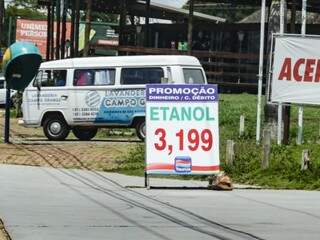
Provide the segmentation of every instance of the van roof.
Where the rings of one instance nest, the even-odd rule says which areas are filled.
[[[106,67],[137,66],[162,66],[173,65],[196,66],[202,66],[197,58],[191,56],[171,55],[147,55],[145,56],[122,56],[100,57],[74,58],[59,60],[44,62],[42,63],[40,68],[47,69],[55,69],[78,68],[89,68]]]

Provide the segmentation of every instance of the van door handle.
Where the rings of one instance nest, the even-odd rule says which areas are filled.
[[[67,100],[68,99],[68,95],[62,95],[61,98],[63,100]]]

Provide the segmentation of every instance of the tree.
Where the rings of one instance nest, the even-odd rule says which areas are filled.
[[[85,39],[84,54],[82,55],[87,56],[88,56],[89,52],[89,46],[91,26],[91,22],[92,4],[92,0],[87,0],[86,12],[85,29]]]
[[[6,39],[8,39],[8,37],[9,27],[13,27],[14,26],[9,26],[9,18],[11,17],[13,19],[13,23],[14,23],[16,18],[34,19],[37,20],[44,20],[46,19],[46,15],[43,11],[39,11],[37,0],[12,0],[8,5],[5,11],[6,11],[4,22],[4,30],[2,36],[5,43],[7,43]],[[14,39],[15,32],[14,29],[10,29],[12,34],[11,39]]]
[[[14,0],[7,6],[6,13],[6,17],[8,16],[25,18],[30,19],[46,20],[46,15],[44,12],[40,11],[39,12],[39,8],[37,0]]]

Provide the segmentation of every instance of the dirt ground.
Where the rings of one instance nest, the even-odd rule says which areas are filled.
[[[0,218],[0,240],[10,240],[10,239],[5,230],[2,222]]]
[[[57,168],[72,168],[96,170],[112,170],[116,168],[119,161],[123,155],[127,153],[128,149],[136,144],[140,144],[138,140],[134,138],[127,139],[123,138],[98,138],[87,142],[78,141],[71,133],[66,141],[56,142],[48,141],[44,136],[41,128],[37,129],[33,128],[28,128],[18,125],[17,119],[11,119],[10,138],[11,144],[0,143],[0,164],[12,164],[36,166],[49,166]],[[0,135],[3,140],[4,126],[4,120],[2,116],[0,119]]]

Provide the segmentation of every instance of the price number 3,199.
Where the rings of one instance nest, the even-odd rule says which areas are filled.
[[[191,129],[187,131],[180,129],[175,135],[178,142],[177,148],[181,151],[188,150],[192,151],[196,151],[201,150],[206,152],[210,151],[213,147],[213,135],[210,129],[204,129],[200,132],[196,129]],[[159,151],[169,151],[169,156],[173,150],[173,145],[168,143],[166,130],[162,128],[155,129],[155,134],[158,138],[154,144],[155,149]]]

